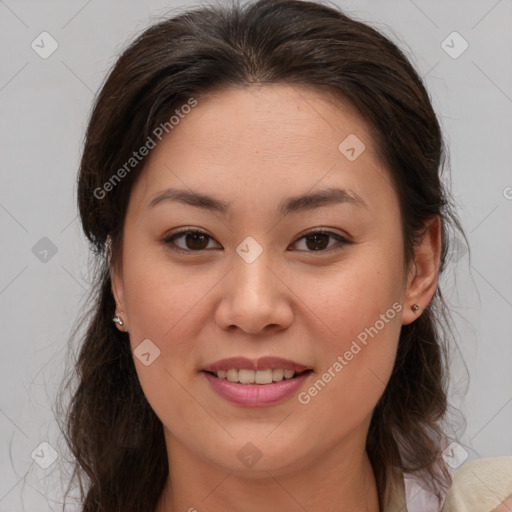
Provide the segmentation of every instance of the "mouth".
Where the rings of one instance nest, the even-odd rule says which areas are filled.
[[[226,370],[210,371],[204,370],[202,371],[216,378],[239,384],[254,384],[265,385],[283,381],[284,380],[292,380],[310,373],[314,370],[310,369],[305,369],[300,371],[296,371],[291,369],[275,368],[270,368],[261,370],[245,369],[239,369],[234,368]]]
[[[204,375],[212,390],[220,397],[240,407],[263,407],[275,405],[289,399],[305,385],[314,369],[289,359],[271,356],[267,356],[256,359],[249,359],[240,356],[219,360],[204,367],[200,372]]]
[[[230,368],[229,370],[202,370],[201,372],[216,395],[229,402],[239,407],[264,407],[276,405],[292,398],[307,382],[314,370],[308,369],[296,370],[277,368],[259,370]]]

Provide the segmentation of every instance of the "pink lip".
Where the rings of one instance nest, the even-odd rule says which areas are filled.
[[[203,371],[216,372],[221,370],[238,369],[267,370],[266,369],[285,369],[293,370],[296,372],[301,372],[309,368],[293,361],[275,357],[264,357],[257,360],[252,360],[242,357],[233,357],[231,358],[223,359],[206,366]]]
[[[296,392],[312,372],[307,372],[301,375],[291,379],[287,379],[269,384],[244,384],[231,382],[225,379],[219,378],[209,373],[202,372],[205,376],[215,392],[225,399],[238,405],[245,406],[264,406],[279,402],[292,395]]]

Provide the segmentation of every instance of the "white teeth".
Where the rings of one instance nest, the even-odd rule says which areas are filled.
[[[242,383],[254,383],[255,381],[255,370],[241,369],[239,370],[238,371],[238,381]]]
[[[284,379],[290,379],[295,375],[295,371],[287,369],[286,370],[280,369],[274,369],[258,370],[258,371],[246,369],[231,369],[227,370],[222,370],[215,372],[218,378],[225,379],[231,382],[235,382],[247,384],[257,383],[258,384],[268,384],[274,382],[278,382]]]
[[[272,382],[273,380],[272,372],[271,368],[266,370],[258,371],[255,372],[255,378],[254,382],[258,384],[268,384]]]
[[[284,374],[284,370],[280,369],[273,369],[272,372],[272,380],[277,382],[283,380]]]
[[[227,380],[231,382],[238,382],[238,370],[235,369],[231,369],[227,371]]]

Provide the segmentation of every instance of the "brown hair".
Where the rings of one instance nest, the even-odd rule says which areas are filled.
[[[145,163],[141,161],[100,199],[98,192],[161,124],[167,122],[176,108],[221,86],[284,83],[316,87],[319,91],[332,92],[355,106],[370,126],[377,153],[389,171],[399,195],[406,267],[413,262],[415,244],[420,240],[427,221],[438,214],[442,223],[441,273],[447,262],[450,227],[458,229],[467,241],[441,179],[446,152],[440,127],[422,80],[400,49],[377,30],[344,14],[337,6],[298,0],[261,0],[243,5],[236,3],[196,7],[150,26],[120,55],[97,96],[87,130],[78,179],[78,204],[83,230],[92,246],[96,263],[90,306],[73,335],[86,323],[86,330],[80,337],[80,351],[72,366],[72,374],[62,387],[74,390],[64,415],[66,422],[61,428],[75,460],[71,482],[78,476],[84,511],[125,511],[154,512],[168,475],[168,463],[162,424],[146,400],[138,380],[130,347],[111,321],[116,309],[111,287],[107,240],[112,239],[112,263],[119,262],[122,230],[130,192]],[[402,326],[396,361],[390,380],[374,411],[367,439],[367,450],[374,470],[381,505],[396,482],[396,471],[416,472],[437,496],[451,483],[440,454],[445,436],[441,423],[447,412],[449,313],[439,286],[431,302],[412,324]]]

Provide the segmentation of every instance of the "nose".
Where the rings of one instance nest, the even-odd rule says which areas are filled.
[[[249,334],[265,334],[287,328],[293,320],[293,293],[288,286],[286,280],[286,275],[279,271],[275,262],[270,261],[268,256],[269,252],[264,250],[256,260],[249,263],[236,254],[233,260],[233,269],[224,277],[221,291],[222,297],[216,312],[216,321],[220,328],[227,330],[233,330],[237,328]]]

